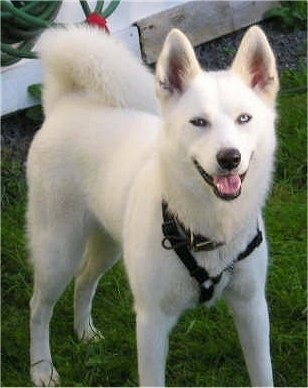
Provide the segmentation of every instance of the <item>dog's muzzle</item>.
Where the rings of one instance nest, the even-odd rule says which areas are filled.
[[[193,162],[197,170],[204,180],[208,184],[212,187],[214,192],[216,196],[223,200],[229,201],[235,199],[240,196],[242,188],[242,183],[244,180],[247,170],[244,174],[240,174],[233,172],[228,172],[213,176],[207,173],[200,164],[194,157]],[[224,165],[224,171],[233,170],[240,162],[240,156],[233,154],[235,155],[233,161],[224,159],[220,164],[219,160],[219,154],[218,152],[217,159],[220,166]],[[227,163],[228,167],[226,168]],[[222,157],[221,153],[220,157]]]

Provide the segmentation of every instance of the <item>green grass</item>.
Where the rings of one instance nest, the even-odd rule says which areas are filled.
[[[271,256],[268,284],[268,298],[270,307],[272,354],[276,386],[307,386],[306,375],[306,172],[306,93],[296,93],[290,92],[281,96],[279,100],[280,119],[278,125],[279,147],[277,159],[277,171],[274,188],[265,212]],[[72,284],[57,305],[51,325],[51,343],[55,364],[62,377],[62,385],[67,386],[133,386],[137,384],[137,370],[136,349],[132,300],[122,263],[119,263],[100,283],[94,305],[94,316],[97,326],[104,332],[105,340],[98,344],[82,345],[77,342],[72,331],[73,314],[72,303],[73,289]],[[32,386],[29,377],[29,334],[28,329],[29,311],[28,307],[32,285],[32,273],[27,261],[27,254],[24,230],[24,216],[26,201],[26,191],[22,158],[5,146],[2,151],[2,382],[2,386]],[[184,315],[172,334],[167,369],[167,383],[171,386],[248,386],[249,381],[234,326],[223,302],[219,302],[215,307],[209,310],[200,307]],[[284,74],[283,81],[284,89],[293,89],[307,85],[303,74],[289,72]]]

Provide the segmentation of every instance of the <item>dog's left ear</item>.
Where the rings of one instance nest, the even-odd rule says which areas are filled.
[[[232,65],[231,70],[235,72],[241,76],[249,87],[253,88],[261,97],[272,103],[275,102],[276,97],[279,90],[279,82],[275,58],[273,52],[265,35],[259,27],[253,25],[246,33],[243,38]]]
[[[195,55],[193,47],[185,35],[179,29],[173,29],[168,35],[164,44],[156,66],[156,86],[157,96],[161,99],[165,99],[173,96],[177,96],[183,94],[187,88],[190,82],[201,70],[201,69]]]

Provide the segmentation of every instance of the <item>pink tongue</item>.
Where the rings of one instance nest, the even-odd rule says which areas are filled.
[[[241,187],[241,180],[239,175],[230,175],[226,176],[214,176],[213,178],[214,184],[216,187],[219,193],[225,195],[233,195],[237,194]]]

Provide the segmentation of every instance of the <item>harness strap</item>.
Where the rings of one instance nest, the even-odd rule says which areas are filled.
[[[203,235],[191,233],[191,231],[184,226],[178,219],[178,218],[172,215],[168,209],[168,205],[166,201],[162,201],[162,211],[164,223],[162,225],[163,232],[165,237],[162,242],[163,247],[166,249],[172,249],[185,245],[191,250],[195,252],[206,251],[210,251],[215,249],[225,244],[222,242],[217,242],[209,239]]]
[[[220,274],[215,277],[211,277],[206,269],[200,266],[195,258],[190,251],[208,251],[216,249],[225,243],[213,241],[201,235],[192,234],[190,230],[186,229],[184,225],[173,215],[169,212],[167,202],[163,201],[162,204],[162,212],[163,218],[162,229],[164,237],[162,241],[162,246],[166,249],[173,249],[183,264],[187,269],[191,277],[193,277],[197,282],[199,286],[200,292],[199,302],[201,303],[209,301],[213,297],[215,285],[219,283],[224,272],[233,268],[235,262],[242,260],[251,254],[255,248],[259,246],[263,240],[262,233],[258,227],[257,233],[253,240],[248,244],[246,249],[237,256],[226,268],[222,270]]]
[[[258,226],[257,231],[257,233],[253,239],[247,246],[245,250],[238,255],[235,261],[240,261],[244,259],[250,255],[253,251],[255,249],[261,244],[263,240],[263,236]]]

